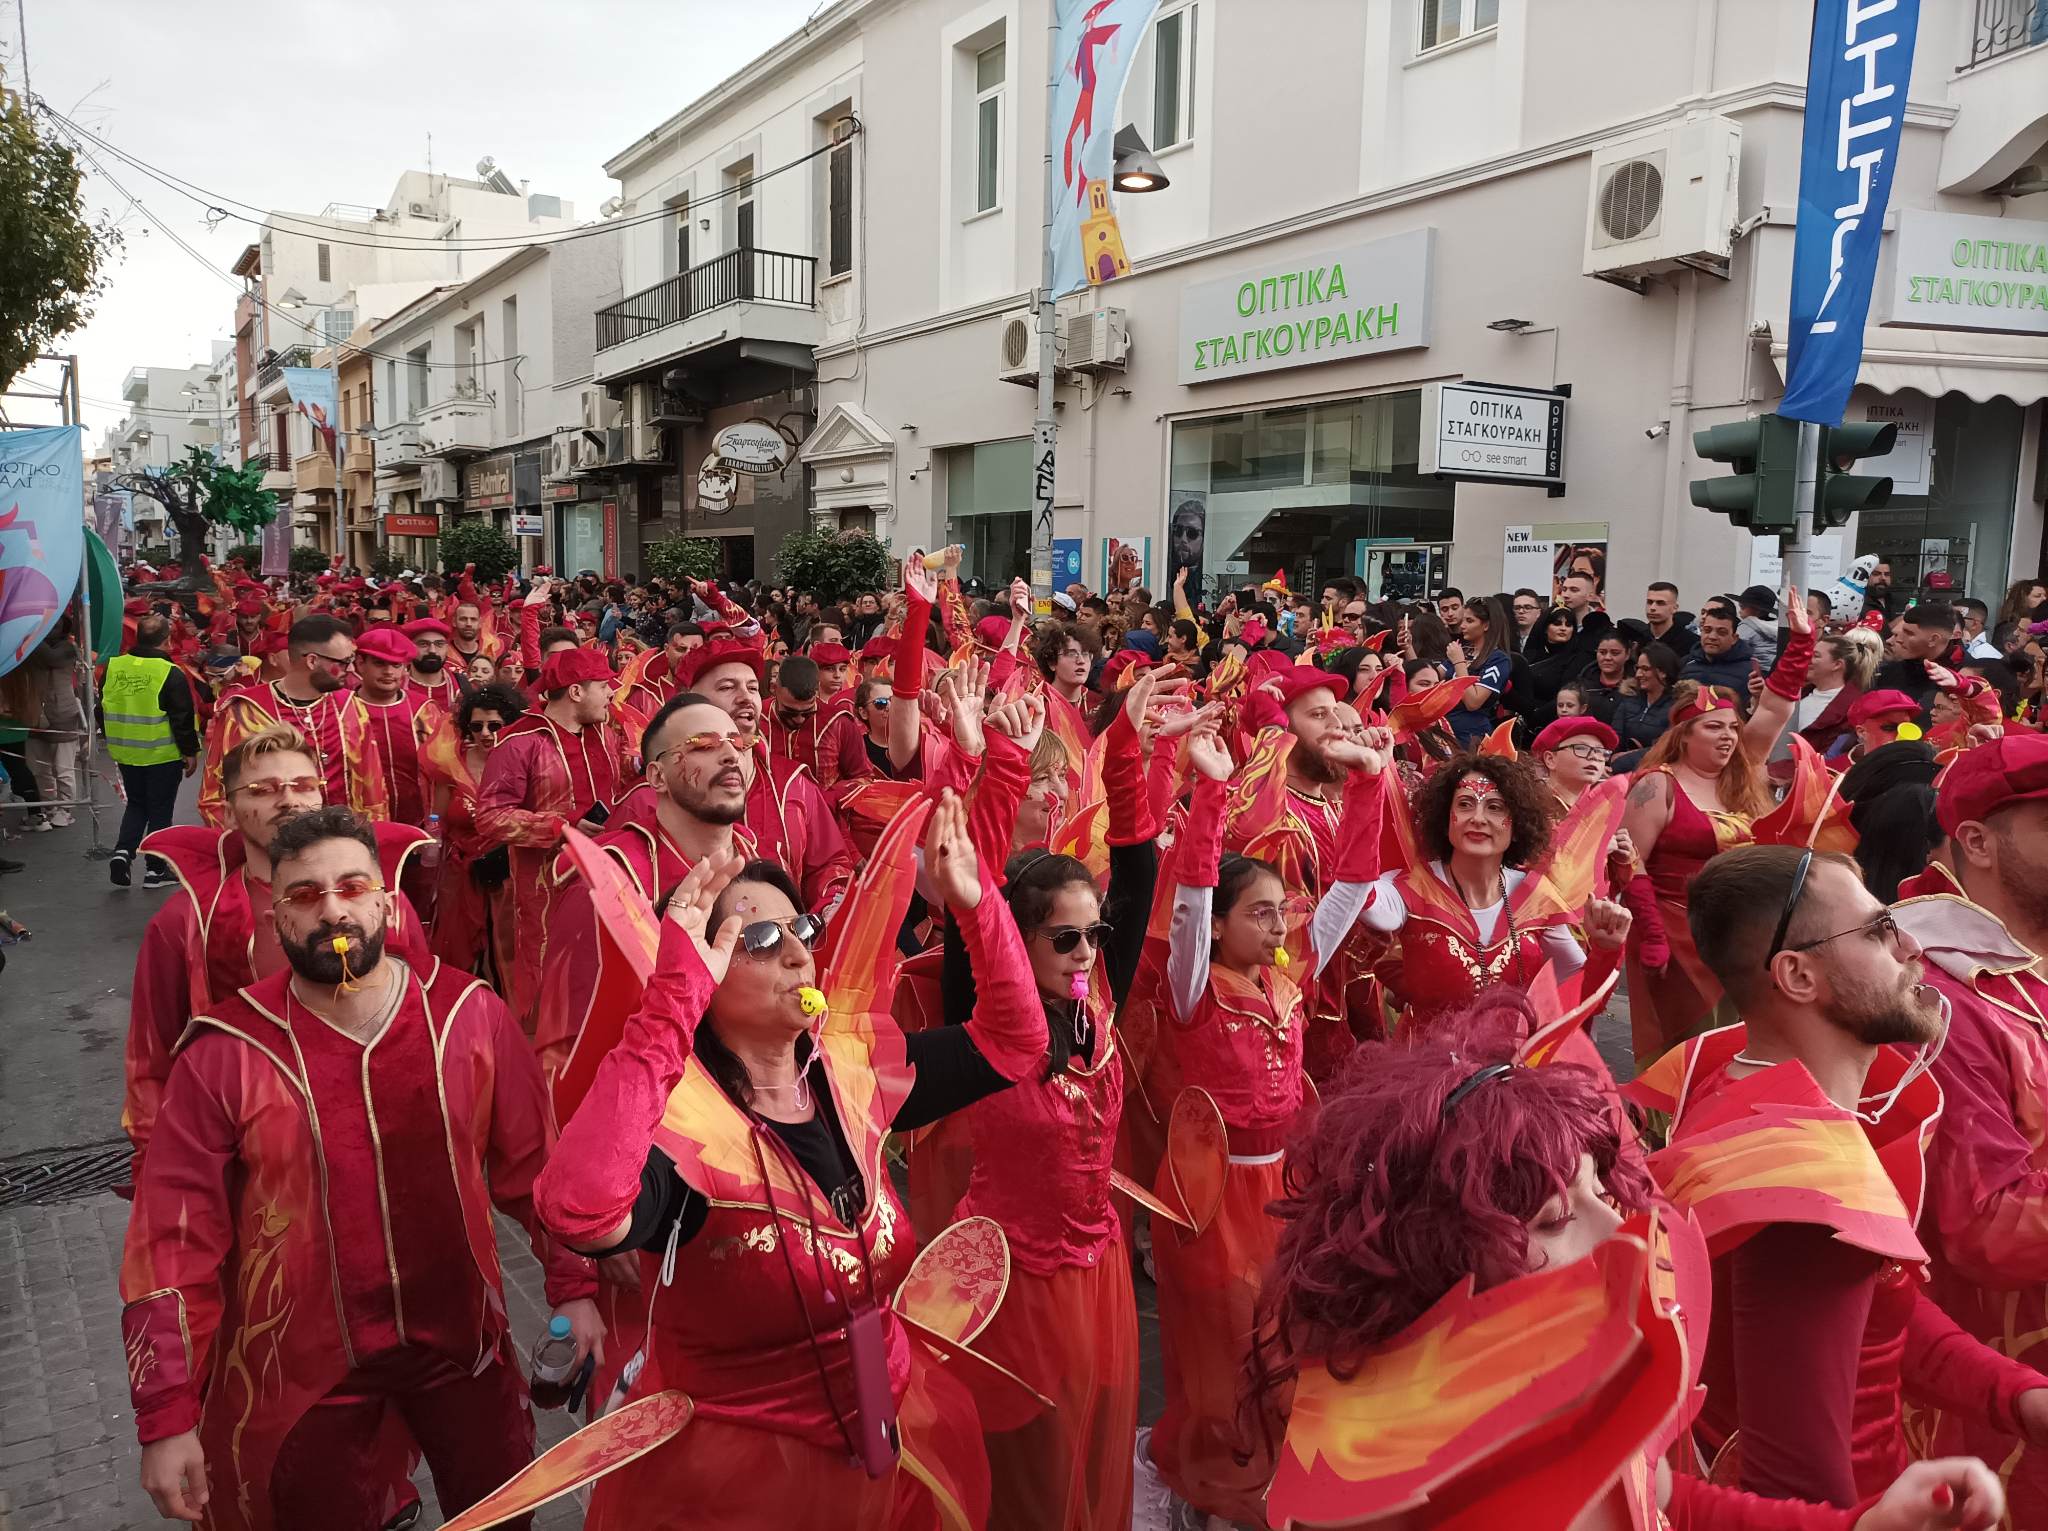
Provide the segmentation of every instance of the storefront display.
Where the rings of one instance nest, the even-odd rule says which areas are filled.
[[[1912,483],[1895,475],[1894,493],[1886,509],[1865,512],[1857,519],[1855,555],[1876,554],[1890,561],[1894,589],[1900,592],[1944,591],[1949,597],[1972,596],[1996,607],[2008,582],[2024,409],[2002,397],[1978,403],[1960,394],[1947,394],[1932,403],[1931,447],[1926,458],[1926,481],[1919,494],[1904,492]],[[1934,575],[1947,575],[1947,584],[1927,584]]]
[[[945,465],[946,540],[964,545],[962,571],[993,586],[1029,574],[1031,494],[1030,439],[1020,438],[953,448],[940,453]]]

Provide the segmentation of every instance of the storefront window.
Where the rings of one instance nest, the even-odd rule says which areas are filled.
[[[1029,437],[948,449],[943,452],[948,540],[964,545],[962,575],[980,578],[992,586],[1029,575],[1031,514],[1033,510]]]
[[[1166,580],[1181,566],[1190,566],[1189,597],[1212,600],[1256,573],[1260,580],[1284,569],[1291,589],[1313,591],[1333,576],[1350,575],[1367,580],[1370,596],[1423,594],[1388,584],[1396,568],[1422,576],[1430,547],[1451,542],[1455,490],[1418,472],[1421,394],[1408,392],[1253,411],[1176,424],[1173,434]]]
[[[575,504],[557,504],[556,509],[559,548],[558,573],[570,578],[586,569],[603,571],[603,520],[601,503],[590,502]]]
[[[1902,594],[1926,592],[1929,575],[1949,575],[1948,598],[1972,595],[1996,610],[2007,585],[2024,410],[2009,400],[1997,397],[1981,404],[1952,392],[1934,403],[1931,458],[1925,494],[1895,493],[1886,509],[1862,513],[1857,523],[1856,555],[1876,554],[1890,561],[1894,589]]]

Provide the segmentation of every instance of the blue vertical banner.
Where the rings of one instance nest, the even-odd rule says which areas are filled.
[[[1828,426],[1840,424],[1858,371],[1885,214],[1895,174],[1917,28],[1919,0],[1816,0],[1810,47],[1795,238],[1785,394],[1776,413]]]
[[[288,394],[299,413],[305,416],[314,427],[319,444],[329,455],[333,455],[338,415],[338,375],[334,368],[287,368],[281,369]]]
[[[0,433],[0,676],[12,670],[43,640],[73,598],[80,580],[85,548],[85,507],[81,426],[62,426]]]
[[[1128,274],[1129,269],[1115,215],[1112,179],[1118,104],[1138,46],[1159,0],[1057,0],[1057,30],[1052,44],[1057,83],[1052,92],[1048,129],[1055,181],[1052,236],[1054,259],[1051,294],[1054,298]]]

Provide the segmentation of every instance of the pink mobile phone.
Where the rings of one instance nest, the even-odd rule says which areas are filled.
[[[882,1316],[874,1306],[863,1306],[853,1314],[846,1328],[855,1390],[855,1443],[861,1464],[871,1478],[880,1479],[895,1469],[897,1459],[895,1406],[890,1381]]]

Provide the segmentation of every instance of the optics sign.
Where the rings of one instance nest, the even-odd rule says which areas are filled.
[[[1424,390],[1419,472],[1459,480],[1542,486],[1556,494],[1564,491],[1563,458],[1566,395],[1561,392],[1473,382],[1435,384]]]
[[[2048,335],[2048,223],[1901,208],[1888,254],[1890,273],[1890,310],[1880,322],[1888,326],[1965,329],[2017,334]]]
[[[1430,338],[1434,229],[1426,227],[1359,245],[1323,252],[1280,267],[1260,268],[1183,288],[1178,343],[1178,381],[1188,384],[1427,346]]]

